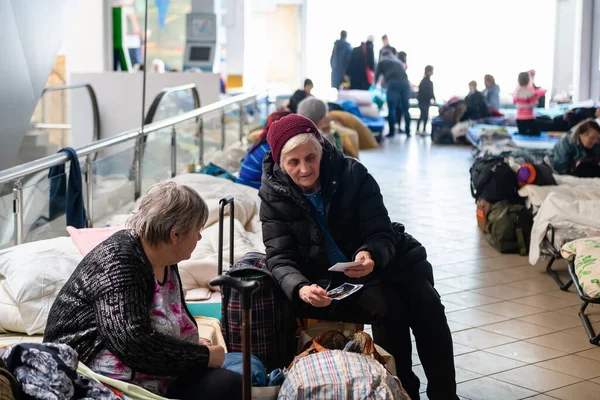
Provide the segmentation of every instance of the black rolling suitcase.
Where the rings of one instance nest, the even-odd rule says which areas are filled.
[[[234,261],[234,201],[233,197],[227,197],[220,200],[219,221],[219,243],[218,270],[219,276],[210,281],[210,285],[215,286],[220,286],[222,293],[234,291],[238,292],[239,296],[239,305],[241,309],[241,346],[243,369],[243,400],[260,399],[267,399],[276,398],[279,387],[252,387],[252,372],[251,368],[252,346],[251,324],[252,322],[252,296],[260,287],[259,281],[251,280],[244,280],[228,275],[223,275],[223,234],[225,209],[228,204],[230,208],[230,269],[233,265]],[[224,309],[222,313],[225,317],[227,310]],[[222,304],[223,308],[227,307],[227,304]],[[227,327],[223,326],[225,332]]]

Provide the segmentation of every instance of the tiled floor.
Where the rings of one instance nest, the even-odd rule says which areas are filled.
[[[580,301],[575,292],[563,293],[545,272],[543,262],[536,266],[529,265],[527,257],[500,254],[489,245],[477,228],[474,202],[469,191],[469,169],[472,162],[471,148],[432,145],[429,138],[413,137],[407,140],[403,137],[387,142],[381,150],[361,153],[361,158],[379,182],[392,219],[405,224],[408,231],[425,245],[435,273],[436,287],[441,294],[453,336],[459,396],[473,400],[548,399],[600,399],[600,348],[590,344],[577,314]],[[424,373],[415,354],[415,372],[424,379]],[[593,321],[600,321],[600,310],[590,309]]]
[[[472,162],[471,151],[468,147],[433,146],[428,138],[414,137],[408,140],[403,137],[386,143],[381,150],[361,153],[361,158],[379,182],[392,219],[405,224],[408,231],[425,245],[435,271],[436,287],[442,296],[453,337],[459,396],[464,399],[478,400],[545,399],[600,399],[600,348],[590,344],[577,315],[579,300],[575,294],[561,292],[551,278],[545,273],[541,264],[535,267],[528,264],[527,258],[516,255],[501,255],[488,245],[476,224],[474,203],[469,191],[469,168]],[[426,389],[424,373],[416,353],[413,360],[416,373],[423,379],[422,392]],[[600,310],[591,308],[592,322],[600,322]],[[3,337],[2,343],[10,342],[11,338]]]

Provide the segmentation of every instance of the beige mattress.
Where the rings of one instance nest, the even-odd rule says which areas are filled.
[[[221,331],[220,323],[217,319],[205,317],[195,317],[197,324],[198,324],[199,336],[211,340],[212,344],[219,345],[226,347]],[[22,343],[41,343],[43,340],[43,336],[39,335],[29,336],[25,334],[11,333],[0,334],[0,347]]]

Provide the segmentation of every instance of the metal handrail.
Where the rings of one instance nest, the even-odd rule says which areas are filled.
[[[135,151],[141,155],[136,160],[134,181],[136,186],[135,197],[136,201],[140,196],[141,180],[141,166],[143,159],[143,146],[144,140],[148,134],[171,126],[171,164],[172,176],[176,175],[176,158],[177,136],[175,125],[193,119],[200,121],[200,156],[202,156],[203,144],[202,116],[219,112],[223,124],[225,113],[228,107],[236,105],[239,107],[240,128],[240,141],[244,132],[244,123],[245,107],[252,101],[255,112],[259,113],[258,102],[259,97],[265,97],[268,111],[270,100],[267,89],[240,95],[199,108],[174,117],[167,118],[115,136],[97,141],[76,150],[79,157],[84,158],[85,166],[83,170],[85,177],[86,193],[87,227],[93,227],[94,215],[93,209],[94,175],[93,162],[99,151],[130,141],[135,141]],[[69,158],[67,154],[62,152],[20,165],[0,172],[0,184],[13,182],[13,207],[15,244],[22,244],[26,234],[24,225],[24,207],[23,178],[28,176],[68,162]],[[222,126],[222,146],[224,146],[225,126]],[[165,93],[182,89],[180,88],[165,89]],[[197,90],[191,86],[187,89]]]
[[[45,123],[45,105],[44,94],[57,91],[62,91],[78,89],[87,89],[90,99],[92,108],[93,124],[93,130],[92,143],[98,140],[100,136],[100,124],[99,109],[96,95],[94,90],[90,84],[73,84],[69,85],[65,85],[53,86],[44,88],[41,95],[42,103],[42,124],[36,124],[35,127],[43,128],[37,125],[49,125]],[[47,127],[45,128],[58,129],[68,129],[59,124],[51,124],[56,126]]]
[[[163,99],[172,94],[179,92],[191,91],[194,101],[194,109],[201,108],[201,103],[199,93],[194,83],[169,88],[165,88],[159,93],[155,97],[144,119],[144,125],[153,123],[160,105]],[[143,167],[142,158],[143,160],[146,144],[148,139],[148,135],[143,135],[140,139],[135,151],[134,164],[136,171],[136,176],[140,179],[136,179],[135,197],[138,198],[141,194],[142,186],[141,177],[143,173],[142,169]],[[172,138],[171,165],[171,177],[174,177],[176,173],[176,130],[174,125],[171,132]],[[203,157],[203,147],[201,144],[200,149],[200,161]],[[200,122],[200,132],[203,129],[202,122]],[[196,120],[197,123],[201,118],[197,117]]]
[[[201,102],[199,94],[195,84],[188,84],[169,88],[164,88],[161,92],[157,94],[152,103],[144,120],[144,124],[149,124],[153,122],[157,111],[162,99],[174,93],[182,91],[186,91],[190,90],[194,99],[194,109],[201,108]]]
[[[172,117],[146,125],[142,128],[139,128],[125,132],[109,138],[99,140],[76,150],[77,154],[82,157],[95,153],[106,148],[132,140],[173,125],[179,124],[193,118],[201,117],[218,111],[229,106],[246,102],[267,92],[256,91],[227,99]],[[68,155],[62,153],[58,153],[1,171],[0,172],[0,184],[13,181],[27,176],[33,173],[39,172],[65,163],[69,161]]]

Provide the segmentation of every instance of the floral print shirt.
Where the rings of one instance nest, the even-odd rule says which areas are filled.
[[[194,343],[199,343],[198,329],[189,316],[182,301],[180,290],[180,283],[176,274],[171,268],[167,268],[167,276],[163,285],[156,280],[153,300],[149,310],[152,329],[159,333]],[[128,382],[160,395],[164,395],[175,377],[152,376],[134,371],[124,364],[113,354],[105,348],[95,357],[90,366],[93,371],[114,379]]]

